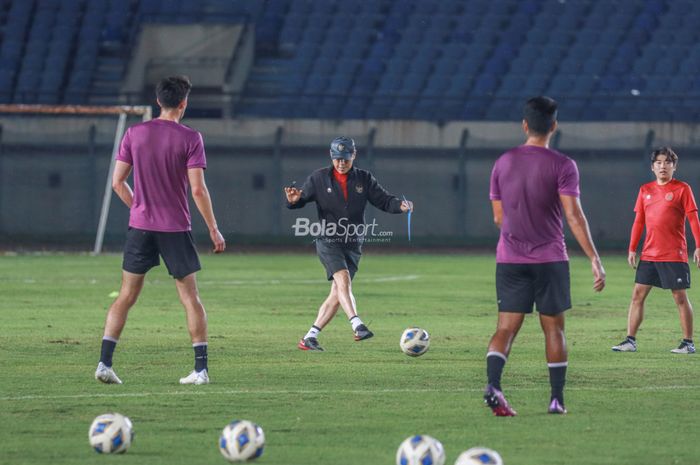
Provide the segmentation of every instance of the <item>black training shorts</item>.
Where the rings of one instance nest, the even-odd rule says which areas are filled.
[[[496,274],[496,287],[499,311],[504,312],[533,313],[533,304],[536,304],[537,311],[546,315],[555,315],[571,308],[570,285],[569,265],[568,261],[533,264],[521,264],[497,263]]]
[[[660,262],[640,261],[636,271],[635,282],[639,284],[648,285],[665,289],[686,289],[690,288],[690,270],[687,262]]]
[[[158,232],[142,230],[129,227],[124,248],[123,265],[123,270],[135,274],[144,274],[152,268],[160,264],[159,256],[163,258],[169,273],[173,278],[179,279],[200,270],[201,266],[192,236],[191,231],[177,232]]]
[[[342,245],[320,239],[315,240],[318,256],[326,271],[328,281],[333,280],[333,276],[336,272],[347,269],[352,280],[357,272],[361,255],[361,248],[357,245]]]

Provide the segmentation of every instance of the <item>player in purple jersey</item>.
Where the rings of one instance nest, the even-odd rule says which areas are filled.
[[[571,307],[568,257],[564,240],[563,223],[564,215],[576,240],[591,261],[595,292],[605,287],[605,272],[591,237],[587,221],[579,199],[579,176],[575,162],[559,152],[549,149],[549,142],[556,128],[557,103],[549,97],[535,97],[527,101],[524,110],[523,129],[527,138],[525,144],[510,150],[501,155],[496,162],[491,175],[490,192],[495,224],[501,229],[497,250],[496,286],[499,314],[497,328],[489,344],[487,355],[487,369],[488,383],[483,397],[496,416],[513,416],[517,413],[510,407],[501,390],[501,375],[513,342],[527,313],[532,313],[535,304],[545,337],[546,355],[550,374],[551,394],[549,413],[565,413],[563,392],[568,362],[564,328],[564,312]]]
[[[117,158],[112,183],[114,191],[130,209],[129,227],[124,248],[122,283],[119,295],[109,308],[105,325],[100,358],[95,374],[97,380],[110,384],[122,384],[112,368],[113,352],[125,324],[129,310],[135,303],[143,286],[145,275],[152,267],[159,265],[161,256],[170,274],[174,278],[179,297],[185,309],[188,327],[195,354],[195,368],[189,375],[180,379],[180,384],[209,384],[207,361],[207,325],[206,314],[197,290],[196,273],[201,267],[191,233],[191,219],[186,191],[191,188],[194,201],[206,224],[216,253],[224,252],[226,242],[218,229],[204,175],[206,160],[201,133],[180,124],[187,106],[191,83],[187,77],[171,77],[162,80],[156,87],[156,97],[161,110],[159,118],[130,127],[123,138]],[[132,170],[134,175],[134,190],[128,185],[127,180]]]

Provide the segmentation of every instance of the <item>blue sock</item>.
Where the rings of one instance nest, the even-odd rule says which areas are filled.
[[[564,401],[563,392],[566,380],[567,362],[562,362],[560,363],[548,363],[550,377],[551,393],[551,398],[557,398],[563,405]]]
[[[112,359],[114,351],[116,347],[117,341],[110,339],[103,338],[101,348],[101,353],[100,360],[105,366],[110,367],[112,366]]]
[[[486,359],[487,363],[487,375],[488,383],[492,385],[495,389],[501,390],[501,377],[506,361],[506,356],[497,352],[489,352]]]
[[[208,362],[207,347],[208,347],[207,343],[196,343],[198,344],[193,346],[195,355],[195,371],[199,372],[205,369],[208,369]]]

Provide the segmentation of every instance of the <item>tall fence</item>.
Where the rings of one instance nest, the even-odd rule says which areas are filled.
[[[206,176],[220,228],[231,243],[275,244],[310,243],[310,237],[296,237],[293,226],[299,217],[316,221],[316,210],[312,204],[301,210],[285,209],[282,188],[295,180],[299,187],[312,170],[329,165],[328,143],[335,135],[348,134],[356,138],[358,148],[357,167],[371,170],[388,191],[415,201],[415,211],[412,218],[412,245],[462,245],[492,247],[497,239],[488,197],[489,175],[497,155],[523,140],[518,124],[509,124],[499,127],[465,123],[446,136],[421,145],[403,129],[389,136],[387,127],[365,125],[346,126],[309,124],[301,127],[274,120],[259,122],[258,132],[215,121],[194,120],[189,123],[204,134],[208,165]],[[86,118],[58,119],[1,117],[0,123],[0,248],[7,250],[18,247],[61,246],[89,250],[96,233],[116,122],[116,118]],[[694,144],[695,131],[675,128],[662,138],[650,127],[635,130],[636,137],[625,136],[625,126],[619,126],[618,139],[607,148],[593,134],[586,149],[586,135],[591,128],[565,128],[552,142],[577,161],[581,175],[582,201],[595,239],[601,247],[625,247],[633,217],[633,208],[639,186],[652,179],[648,155],[652,146],[667,143],[675,136],[683,142],[674,146],[681,157],[676,177],[700,191],[700,144]],[[381,242],[387,246],[408,245],[406,216],[386,214],[370,207],[366,215],[367,223],[376,222],[376,230],[386,232]],[[121,246],[128,219],[127,208],[114,196],[107,223],[105,245],[114,249]],[[207,238],[205,227],[192,204],[194,235]],[[415,126],[413,132],[429,131],[425,127]],[[616,134],[607,123],[605,131]]]

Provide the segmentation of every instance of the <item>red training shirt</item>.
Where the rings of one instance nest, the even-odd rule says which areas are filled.
[[[665,185],[659,185],[655,180],[641,186],[635,206],[636,217],[632,232],[629,250],[635,251],[641,235],[642,227],[646,225],[646,236],[640,260],[658,262],[686,262],[688,258],[685,230],[686,217],[689,216],[697,245],[700,238],[696,235],[697,215],[697,206],[689,184],[673,179]]]
[[[340,184],[345,199],[347,202],[348,196],[348,190],[347,185],[348,175],[347,173],[343,174],[339,173],[336,169],[333,169],[333,175],[335,180]]]

